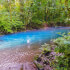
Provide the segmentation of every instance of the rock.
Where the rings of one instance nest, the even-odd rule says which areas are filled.
[[[26,62],[28,63],[24,63],[23,66],[23,70],[36,70],[36,69],[33,65],[33,63]]]
[[[7,64],[1,67],[0,69],[2,70],[22,70],[22,64],[15,63],[17,64],[13,63],[7,63]],[[3,69],[1,69],[1,68],[2,68]]]
[[[21,70],[23,70],[23,64],[20,69]]]
[[[39,63],[36,61],[34,61],[34,63],[36,66],[38,70],[44,70],[44,69],[43,65]]]
[[[37,70],[33,63],[34,62],[27,62],[25,63],[20,63],[22,64],[18,63],[8,63],[5,65],[0,67],[0,70]]]
[[[54,56],[56,55],[56,52],[51,52],[50,54]]]
[[[47,64],[45,68],[44,66],[44,70],[54,70],[48,65]]]

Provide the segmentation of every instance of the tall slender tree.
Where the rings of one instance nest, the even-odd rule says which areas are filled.
[[[12,6],[11,5],[12,1],[10,0],[8,0],[9,7],[10,19],[11,23],[12,21]]]

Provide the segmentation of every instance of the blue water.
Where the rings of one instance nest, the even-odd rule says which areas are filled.
[[[12,34],[0,36],[0,49],[10,48],[11,47],[15,47],[28,44],[41,43],[41,44],[46,42],[50,40],[55,38],[60,37],[60,35],[56,33],[60,32],[63,33],[65,32],[66,33],[70,32],[70,27],[59,27],[53,28],[55,27],[46,29],[34,30],[30,31],[15,33],[16,34]]]

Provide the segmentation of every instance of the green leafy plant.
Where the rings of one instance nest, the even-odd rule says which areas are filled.
[[[56,61],[57,59],[57,63],[54,65],[57,70],[69,70],[70,68],[70,62],[69,64],[70,58],[70,33],[66,34],[68,35],[63,35],[63,37],[58,38],[54,40],[54,42],[56,45],[55,52],[59,53],[60,54],[62,55],[58,55],[55,60]]]

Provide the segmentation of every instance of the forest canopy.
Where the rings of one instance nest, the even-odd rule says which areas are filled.
[[[0,0],[0,34],[4,34],[11,33],[19,31],[22,31],[28,29],[36,29],[40,28],[44,26],[44,24],[48,26],[69,26],[70,24],[70,0]]]

